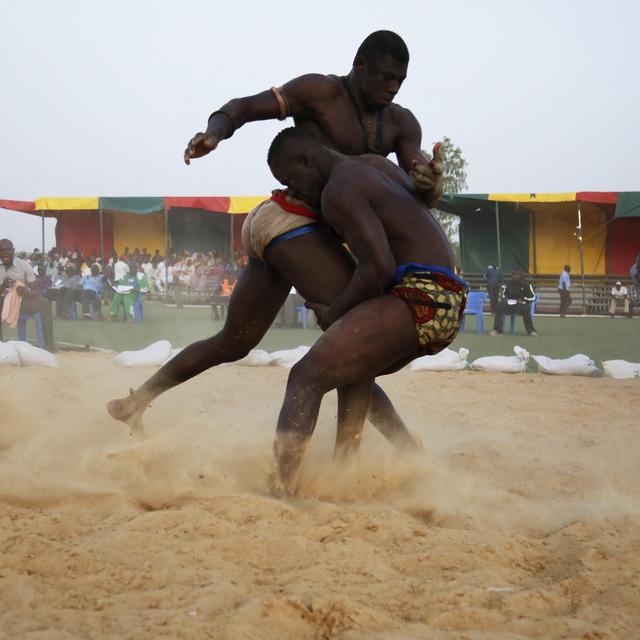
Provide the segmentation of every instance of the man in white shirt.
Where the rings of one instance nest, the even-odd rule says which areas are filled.
[[[34,270],[32,266],[25,260],[15,257],[15,249],[10,239],[0,239],[0,314],[2,309],[5,298],[15,283],[19,282],[25,285],[18,288],[18,293],[22,298],[21,312],[30,312],[39,311],[41,316],[45,344],[45,348],[50,351],[55,351],[53,336],[53,324],[49,302],[40,296]],[[0,321],[0,340],[2,337],[2,325]]]
[[[630,309],[630,302],[627,288],[623,286],[621,282],[617,281],[611,291],[611,298],[609,312],[610,317],[614,318],[618,302],[622,302],[624,307],[624,312],[627,318],[631,318]]]

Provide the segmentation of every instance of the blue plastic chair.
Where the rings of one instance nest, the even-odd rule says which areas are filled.
[[[38,345],[41,349],[44,349],[44,337],[42,321],[40,312],[35,312],[32,314],[20,314],[18,320],[17,332],[19,341],[26,341],[26,321],[29,319],[33,319],[35,323],[37,341]]]
[[[294,313],[296,312],[300,312],[303,328],[304,329],[308,329],[308,311],[309,311],[307,307],[303,305],[299,306],[294,306],[293,309]]]
[[[465,332],[466,319],[466,315],[476,315],[477,321],[477,326],[478,334],[483,334],[483,313],[484,305],[487,294],[481,291],[471,291],[468,295],[460,330],[461,332]]]
[[[505,314],[503,317],[503,324],[502,329],[504,334],[506,322],[506,316],[509,315],[510,317],[510,333],[514,335],[515,328],[516,314],[515,313],[511,314]],[[538,296],[537,294],[532,302],[531,301],[530,308],[531,318],[533,321],[535,310],[536,304],[538,300]]]

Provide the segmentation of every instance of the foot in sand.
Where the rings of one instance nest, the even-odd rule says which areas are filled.
[[[149,405],[140,398],[132,388],[129,394],[126,398],[110,400],[107,404],[107,411],[113,418],[122,422],[126,423],[129,427],[131,435],[144,435],[143,416],[146,409]]]

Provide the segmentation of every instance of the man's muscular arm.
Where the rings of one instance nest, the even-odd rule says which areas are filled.
[[[336,230],[348,245],[350,250],[357,259],[357,265],[348,284],[340,295],[328,307],[311,303],[307,305],[319,314],[318,320],[323,328],[327,328],[351,308],[368,299],[382,294],[391,281],[395,272],[396,264],[387,240],[386,232],[378,216],[372,207],[367,196],[368,190],[353,172],[347,177],[336,178],[325,189],[322,199],[322,208],[325,221]],[[363,175],[363,181],[368,177]]]
[[[330,99],[336,90],[335,85],[328,77],[318,74],[308,74],[289,81],[279,89],[266,91],[250,96],[232,99],[210,116],[206,132],[199,132],[190,140],[184,155],[185,164],[190,164],[190,159],[202,157],[215,149],[221,140],[230,138],[237,129],[249,122],[273,119],[284,119],[290,116],[303,116],[314,110],[314,106],[323,100]]]
[[[400,107],[396,115],[399,130],[394,149],[400,166],[411,176],[415,183],[422,201],[429,207],[434,206],[442,195],[442,176],[443,168],[438,145],[434,146],[434,157],[430,160],[425,156],[421,149],[422,134],[420,126],[416,118],[409,110]]]

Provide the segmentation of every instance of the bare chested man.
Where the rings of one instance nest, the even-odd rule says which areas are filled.
[[[328,390],[353,384],[375,373],[392,370],[421,355],[438,353],[453,341],[459,329],[466,300],[467,285],[452,273],[453,255],[446,236],[427,208],[408,190],[378,169],[327,148],[298,130],[291,128],[279,133],[270,148],[268,161],[274,176],[310,203],[321,208],[323,220],[335,230],[348,245],[357,261],[357,265],[346,287],[331,304],[309,302],[325,332],[305,357],[294,366],[289,377],[285,399],[278,422],[275,450],[277,468],[274,487],[286,493],[293,492],[302,457],[315,426],[322,397]],[[354,432],[354,447],[360,438]]]
[[[293,116],[296,125],[345,154],[372,152],[384,156],[395,151],[403,169],[412,177],[420,197],[428,204],[438,199],[441,191],[441,165],[436,162],[427,163],[420,150],[421,132],[419,124],[411,112],[392,102],[406,75],[409,55],[403,40],[393,32],[381,31],[370,35],[359,48],[350,74],[344,78],[312,74],[296,78],[283,86],[249,97],[232,100],[211,116],[206,133],[197,133],[186,148],[185,161],[205,155],[247,122]],[[300,211],[305,208],[285,197],[265,202],[251,213],[243,231],[244,247],[253,258],[243,272],[231,297],[225,326],[219,334],[188,346],[127,398],[109,402],[110,415],[126,422],[134,429],[142,429],[142,416],[150,401],[165,391],[215,365],[240,359],[256,346],[271,325],[293,284],[303,297],[329,303],[339,294],[349,280],[354,264],[328,231]],[[376,385],[371,400],[371,417],[378,427],[397,442],[407,444],[412,441],[383,391]],[[354,403],[364,407],[363,393],[355,387],[339,391],[339,418],[359,413],[350,407]]]

